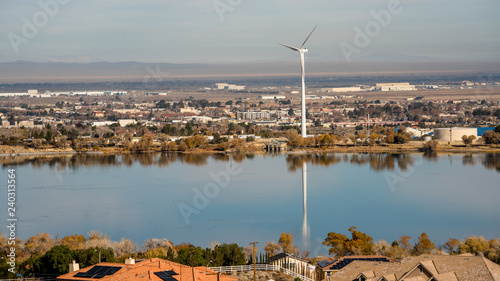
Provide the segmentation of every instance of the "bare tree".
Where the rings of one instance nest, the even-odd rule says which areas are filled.
[[[88,238],[86,242],[86,248],[91,248],[95,247],[104,248],[112,248],[112,242],[110,239],[109,235],[101,233],[103,232],[92,230],[88,233]]]
[[[265,250],[266,254],[270,257],[275,255],[279,253],[282,249],[281,246],[274,241],[268,241],[265,246]]]
[[[120,257],[132,255],[136,254],[138,250],[138,246],[136,243],[129,239],[122,238],[119,242],[113,242],[112,246],[115,254],[115,256]]]
[[[56,245],[56,241],[52,238],[52,236],[47,233],[37,233],[36,235],[29,238],[25,241],[25,250],[27,254],[34,257],[38,257],[43,255],[49,250]]]

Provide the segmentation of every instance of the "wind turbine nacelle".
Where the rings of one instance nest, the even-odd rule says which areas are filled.
[[[307,53],[309,51],[307,50],[309,49],[305,48],[301,50],[303,54],[304,53]]]

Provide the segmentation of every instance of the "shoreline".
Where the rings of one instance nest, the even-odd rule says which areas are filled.
[[[330,148],[295,149],[272,152],[264,150],[234,150],[222,151],[199,149],[184,151],[163,151],[159,150],[141,151],[124,151],[120,149],[105,149],[102,151],[78,151],[66,149],[52,149],[48,150],[40,149],[39,150],[22,148],[21,150],[13,151],[9,153],[5,153],[5,147],[12,148],[16,147],[3,145],[2,153],[0,153],[0,157],[13,157],[62,156],[87,155],[117,155],[161,153],[192,155],[225,155],[252,154],[256,155],[261,154],[274,153],[294,155],[303,155],[323,153],[351,153],[374,154],[401,153],[405,154],[414,153],[426,153],[417,145],[402,144],[398,145],[376,146],[371,147],[363,146],[351,146],[341,145]],[[448,153],[466,154],[475,153],[500,153],[500,147],[489,147],[484,146],[468,148],[464,146],[458,146],[449,145],[438,147],[433,153],[437,154]]]

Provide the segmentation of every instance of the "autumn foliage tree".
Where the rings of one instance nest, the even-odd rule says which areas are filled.
[[[293,236],[289,233],[282,233],[280,236],[279,242],[278,242],[282,249],[284,253],[291,253],[293,249]]]
[[[451,255],[455,254],[458,252],[458,248],[460,244],[460,241],[454,238],[450,238],[442,247],[444,249]]]
[[[418,241],[415,245],[413,250],[415,255],[428,254],[432,253],[432,251],[436,248],[434,244],[435,243],[432,243],[428,237],[428,236],[425,232],[423,233],[422,233],[418,239]]]
[[[359,231],[354,226],[348,229],[351,233],[351,238],[339,233],[330,232],[327,237],[323,243],[325,245],[330,246],[329,253],[336,256],[355,255],[363,254],[364,255],[369,255],[373,253],[373,238],[364,233]]]
[[[459,245],[459,253],[462,254],[467,253],[471,253],[475,255],[480,255],[482,256],[486,254],[489,249],[489,244],[485,237],[470,236],[472,237],[469,237]]]
[[[66,236],[60,239],[56,242],[60,245],[64,245],[68,246],[71,250],[75,250],[84,248],[85,246],[86,239],[84,235],[75,234],[73,235]]]

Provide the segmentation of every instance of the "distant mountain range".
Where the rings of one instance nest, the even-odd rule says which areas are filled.
[[[287,60],[265,61],[246,63],[218,64],[183,64],[161,63],[125,62],[112,63],[104,62],[77,63],[71,62],[37,62],[21,61],[0,63],[0,83],[30,82],[93,81],[136,81],[140,80],[159,81],[170,79],[205,79],[209,78],[232,79],[237,79],[257,77],[273,77],[297,75],[300,71],[298,56],[296,61],[291,58]],[[473,73],[477,72],[492,73],[500,73],[500,62],[448,61],[425,57],[412,57],[396,54],[374,54],[349,62],[341,60],[311,57],[305,62],[308,75],[324,76],[347,75],[411,74],[426,73]]]

